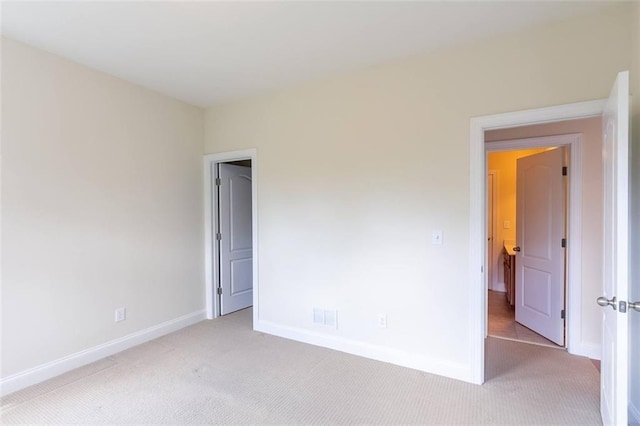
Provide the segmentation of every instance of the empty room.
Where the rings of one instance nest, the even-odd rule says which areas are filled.
[[[640,79],[640,1],[503,2],[279,1],[2,1],[1,6],[1,249],[0,420],[11,424],[640,424]]]

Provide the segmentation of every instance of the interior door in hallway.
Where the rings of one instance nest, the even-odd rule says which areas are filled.
[[[516,321],[559,345],[564,346],[564,321],[562,313],[564,306],[564,250],[562,242],[565,227],[563,170],[564,156],[561,148],[551,150],[518,159],[516,175],[516,240],[520,251],[516,253],[516,296],[515,311]]]
[[[221,163],[218,170],[219,176],[218,200],[219,214],[218,242],[219,246],[219,281],[220,313],[224,315],[247,307],[252,306],[253,275],[252,270],[252,176],[250,167]]]

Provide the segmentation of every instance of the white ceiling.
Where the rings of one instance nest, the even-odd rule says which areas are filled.
[[[228,2],[133,2],[48,1],[44,2],[2,2],[2,34],[198,106],[209,106],[252,94],[379,63],[419,54],[478,38],[509,32],[526,26],[565,19],[574,15],[599,10],[605,2],[399,2],[395,1],[319,2],[232,1]]]

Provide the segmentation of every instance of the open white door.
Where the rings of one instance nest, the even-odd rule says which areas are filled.
[[[560,148],[517,159],[516,220],[516,268],[515,315],[516,321],[559,345],[564,345],[564,263],[564,250],[563,245],[565,217],[564,213],[563,152]]]
[[[252,179],[250,167],[219,163],[219,174],[218,202],[219,210],[219,277],[220,313],[224,315],[247,307],[252,306],[252,215]]]
[[[604,177],[604,243],[603,296],[597,299],[603,310],[601,376],[601,416],[604,424],[626,425],[628,421],[628,321],[626,303],[628,299],[628,250],[629,230],[628,226],[629,170],[629,73],[625,71],[618,74],[603,114],[603,155]]]

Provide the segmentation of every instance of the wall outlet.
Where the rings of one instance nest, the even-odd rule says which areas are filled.
[[[432,244],[435,245],[442,245],[443,243],[443,234],[442,230],[433,230],[432,233]]]
[[[122,307],[121,308],[117,308],[115,311],[115,322],[120,322],[126,320],[126,308]]]
[[[377,323],[379,328],[387,328],[387,318],[386,314],[378,314]]]
[[[511,225],[511,222],[509,220],[505,220],[503,223],[503,228],[506,229],[510,229]]]

